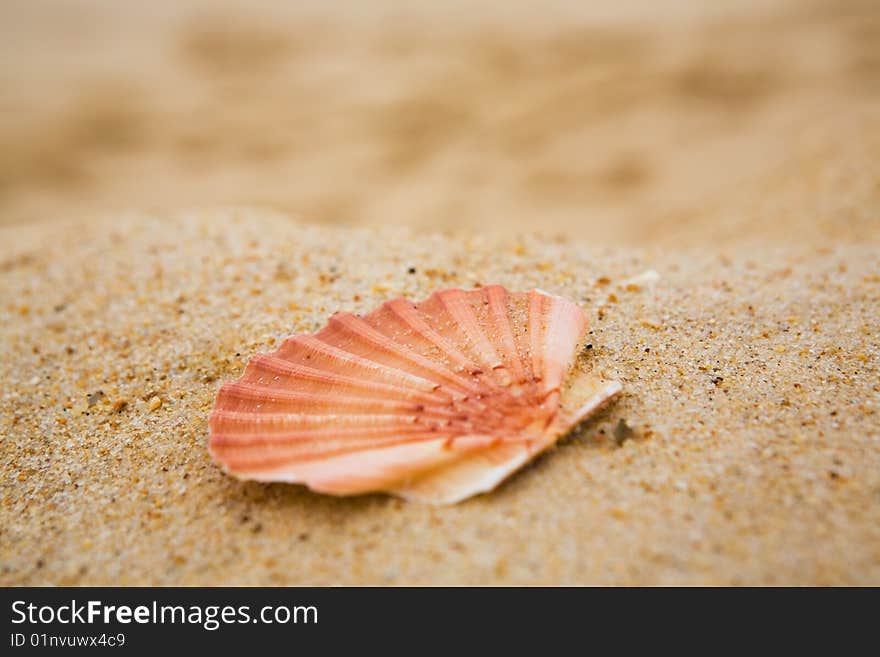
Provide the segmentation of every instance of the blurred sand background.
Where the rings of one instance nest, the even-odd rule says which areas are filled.
[[[101,214],[132,208],[173,209],[227,204],[272,207],[314,223],[406,224],[433,229],[464,227],[541,229],[604,243],[680,245],[739,238],[754,233],[782,242],[812,237],[859,240],[876,235],[877,161],[880,156],[880,11],[872,1],[699,3],[691,0],[627,1],[613,3],[381,2],[39,2],[6,0],[0,26],[0,221],[7,223]]]
[[[880,5],[870,1],[533,3],[336,3],[5,1],[0,8],[0,424],[0,582],[7,584],[851,584],[880,584]],[[248,358],[296,331],[315,331],[336,308],[365,312],[392,295],[423,297],[437,288],[491,283],[558,292],[591,309],[593,347],[580,362],[624,381],[625,396],[580,432],[496,491],[449,509],[431,509],[378,495],[336,500],[292,486],[241,483],[222,474],[206,455],[207,419],[219,382],[238,376]],[[621,282],[650,268],[661,274],[654,286],[627,286]]]

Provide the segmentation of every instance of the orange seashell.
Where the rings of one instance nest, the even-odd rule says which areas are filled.
[[[343,495],[382,491],[429,503],[452,503],[491,489],[620,392],[621,385],[571,367],[588,324],[585,312],[568,300],[537,290],[515,294],[498,285],[472,290],[446,289],[417,304],[398,297],[364,316],[337,312],[317,334],[290,336],[275,353],[253,356],[241,378],[221,386],[210,421],[209,453],[228,473],[244,479],[301,483],[318,492]]]

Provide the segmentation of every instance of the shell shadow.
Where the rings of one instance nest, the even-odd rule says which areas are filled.
[[[301,484],[281,483],[267,483],[251,481],[236,481],[231,493],[264,505],[283,507],[297,506],[327,513],[358,513],[381,506],[386,506],[391,501],[403,502],[389,495],[378,493],[370,493],[343,497],[316,492]]]

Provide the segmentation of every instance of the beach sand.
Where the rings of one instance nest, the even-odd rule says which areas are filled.
[[[410,10],[384,0],[368,11],[303,2],[289,15],[262,14],[239,2],[177,4],[12,2],[0,11],[0,376],[0,584],[880,584],[880,13],[873,2],[618,3],[605,9],[558,1],[536,12],[512,5],[445,3]],[[296,485],[243,483],[223,474],[206,453],[207,421],[220,382],[237,378],[252,354],[270,351],[291,333],[316,331],[336,309],[365,312],[395,295],[419,299],[438,289],[492,284],[558,293],[584,306],[593,321],[588,345],[577,363],[623,382],[623,396],[495,491],[452,507],[427,507],[380,495],[341,499],[314,494]],[[649,269],[660,275],[651,285],[625,284]]]
[[[616,583],[849,584],[880,583],[880,434],[877,319],[880,300],[880,257],[876,245],[756,249],[741,255],[610,249],[524,236],[506,239],[413,235],[405,229],[348,230],[300,225],[283,216],[243,210],[220,215],[134,216],[99,222],[48,224],[4,234],[3,358],[2,577],[7,584],[267,584]],[[544,288],[591,308],[590,345],[579,364],[623,381],[624,397],[494,492],[449,508],[431,508],[378,495],[341,499],[314,494],[296,485],[243,483],[224,475],[206,454],[207,420],[219,382],[237,377],[251,354],[272,350],[287,334],[318,329],[334,309],[365,311],[393,295],[421,298],[437,288],[494,282],[516,289]],[[620,284],[651,267],[660,281],[639,289]]]

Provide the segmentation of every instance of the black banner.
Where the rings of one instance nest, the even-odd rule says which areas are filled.
[[[763,647],[777,642],[788,647],[804,641],[814,649],[822,642],[839,648],[873,627],[877,590],[753,590],[481,588],[82,588],[53,589],[3,588],[4,655],[49,650],[155,651],[193,645],[203,649],[269,648],[341,650],[354,644],[371,649],[394,648],[416,653],[444,648],[468,654],[476,640],[492,648],[558,645],[561,641],[580,652],[641,646],[691,645],[703,635],[719,646]]]

